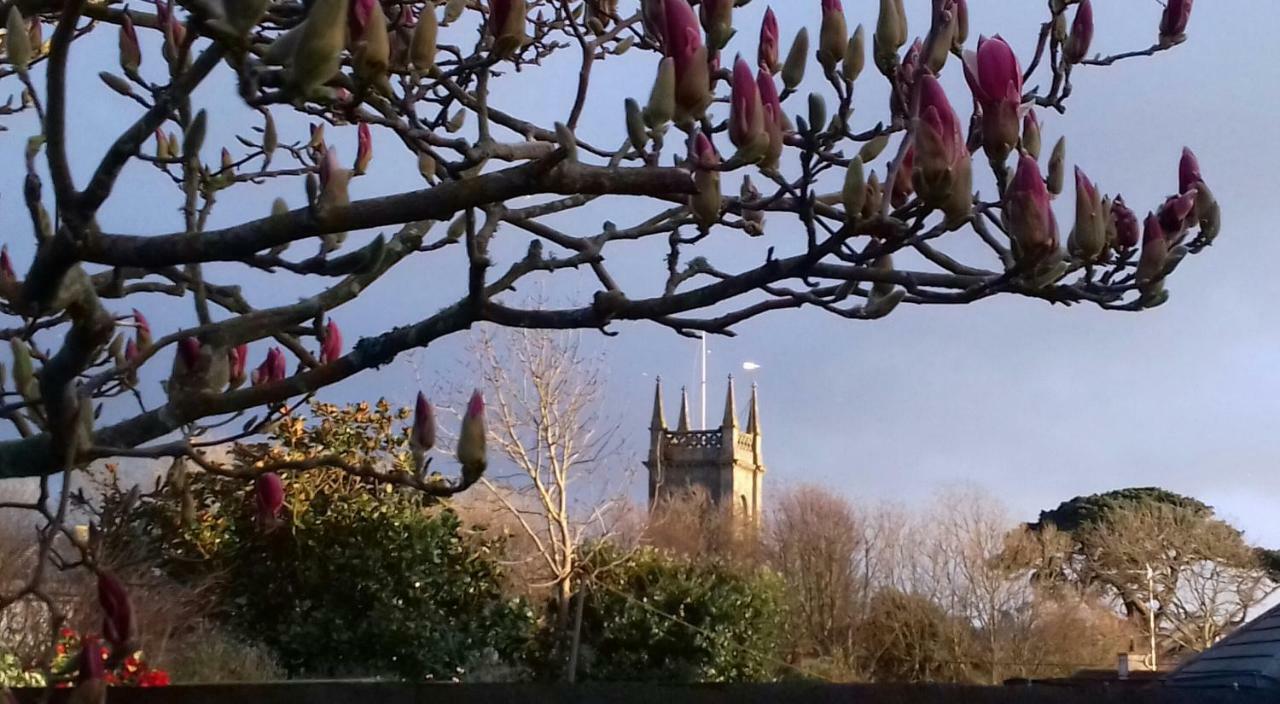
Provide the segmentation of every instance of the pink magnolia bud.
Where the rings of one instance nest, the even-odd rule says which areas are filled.
[[[664,12],[666,23],[664,34],[664,52],[674,60],[676,83],[676,121],[684,122],[701,117],[712,99],[710,88],[710,70],[707,48],[703,45],[701,33],[696,16],[686,0],[664,0]]]
[[[229,387],[232,389],[238,388],[245,381],[248,350],[248,344],[240,344],[228,350],[229,374]]]
[[[415,469],[420,469],[425,461],[425,455],[436,443],[436,426],[433,407],[423,393],[419,392],[416,399],[412,426],[410,436],[410,447],[415,459]]]
[[[278,347],[273,347],[271,351],[275,353],[270,369],[271,381],[276,382],[284,380],[287,376],[287,360],[283,351]]]
[[[970,161],[962,125],[938,80],[931,73],[926,73],[919,79],[919,112],[914,124],[914,156],[911,174],[915,188],[924,202],[932,207],[941,208],[947,205],[957,187],[968,189],[972,186]]]
[[[1086,56],[1092,42],[1094,31],[1094,19],[1090,0],[1080,0],[1068,39],[1063,47],[1063,55],[1068,62],[1073,64],[1081,62]]]
[[[941,72],[952,49],[957,45],[956,36],[960,30],[961,16],[962,11],[966,16],[964,22],[967,26],[967,9],[955,0],[933,0],[932,21],[924,43],[925,49],[923,53],[925,64],[935,75]],[[963,40],[959,40],[959,45],[963,45]]]
[[[761,67],[757,74],[757,87],[760,95],[766,130],[769,140],[768,148],[764,157],[760,162],[761,168],[769,169],[776,168],[784,147],[785,119],[780,100],[773,77],[765,67]]]
[[[1114,222],[1116,233],[1116,247],[1123,249],[1127,249],[1137,246],[1140,237],[1139,226],[1135,213],[1125,205],[1122,197],[1117,195],[1112,204],[1110,216]]]
[[[352,41],[359,41],[363,36],[378,0],[351,0],[348,13],[348,29]]]
[[[464,477],[471,481],[477,480],[483,472],[487,461],[486,434],[484,419],[484,401],[480,391],[476,390],[472,394],[462,421],[456,452],[458,459],[462,466]]]
[[[320,364],[326,364],[335,361],[342,355],[342,338],[340,330],[336,322],[330,319],[326,327],[321,347],[320,358]]]
[[[1019,260],[1035,264],[1056,251],[1058,246],[1058,235],[1057,224],[1050,203],[1050,196],[1036,160],[1028,155],[1022,155],[1013,179],[1005,194],[1004,204],[1006,225],[1015,245],[1015,251]]]
[[[176,60],[181,46],[185,40],[185,26],[176,17],[173,12],[173,4],[172,0],[161,1],[155,0],[157,18],[164,33],[164,43],[161,51],[167,61],[172,62]]]
[[[1019,109],[1022,98],[1022,75],[1018,60],[1007,43],[998,35],[992,38],[980,37],[977,52],[965,52],[964,60],[965,75],[982,115],[982,129],[985,149],[989,157],[1001,162],[1017,143],[1019,136]]]
[[[273,472],[267,472],[257,476],[255,480],[254,499],[257,519],[262,526],[272,526],[278,518],[284,503],[284,489],[282,481],[279,475]]]
[[[840,0],[821,0],[822,14],[817,55],[820,62],[829,73],[834,71],[843,58],[848,46],[848,33],[846,21]]]
[[[703,131],[698,131],[691,145],[690,160],[694,169],[694,180],[697,191],[689,198],[689,209],[703,229],[709,227],[719,219],[722,197],[720,190],[720,174],[716,167],[720,165],[720,160],[709,137]]]
[[[766,11],[762,22],[758,47],[758,65],[770,73],[776,73],[780,68],[779,48],[780,38],[780,32],[777,19],[770,6]]]
[[[702,25],[706,32],[707,42],[713,50],[718,51],[724,47],[734,32],[732,25],[732,12],[734,0],[703,0],[700,4],[700,17]]]
[[[755,162],[764,154],[768,147],[768,135],[765,129],[763,110],[757,83],[747,62],[739,56],[734,63],[730,103],[729,130],[730,138],[734,145],[739,147],[739,154],[748,162]]]
[[[916,39],[908,49],[901,63],[894,69],[891,88],[890,103],[891,113],[895,116],[907,119],[911,117],[912,97],[915,93],[917,80],[921,72],[921,65],[923,54],[923,45],[921,39]]]
[[[1155,214],[1149,213],[1144,223],[1142,249],[1136,273],[1136,281],[1141,286],[1145,286],[1159,280],[1163,274],[1168,255],[1168,245],[1165,232]]]
[[[123,15],[123,19],[119,31],[118,43],[119,51],[119,64],[126,73],[136,72],[140,65],[141,59],[140,48],[136,31],[130,13],[126,11]]]
[[[1175,237],[1183,232],[1186,227],[1189,216],[1194,212],[1196,199],[1198,192],[1194,187],[1192,189],[1179,195],[1169,197],[1157,210],[1157,216],[1159,223],[1167,237]]]
[[[1189,148],[1184,147],[1179,166],[1179,193],[1185,193],[1196,188],[1203,182],[1197,157]]]
[[[287,375],[286,360],[282,351],[279,347],[273,347],[268,352],[264,361],[253,373],[251,377],[251,385],[273,383],[284,379]]]
[[[526,38],[527,10],[525,0],[491,0],[489,22],[487,30],[493,40],[493,56],[506,59],[512,58],[524,45]]]
[[[151,329],[148,321],[145,317],[137,308],[132,309],[132,314],[136,327],[136,334],[139,348],[144,350],[150,347],[152,343],[152,338]]]
[[[0,248],[0,277],[6,282],[13,282],[17,280],[16,273],[7,249],[7,244]]]
[[[1159,35],[1162,43],[1170,42],[1185,33],[1194,0],[1169,0],[1165,5],[1159,27]]]
[[[114,576],[101,571],[98,576],[97,590],[99,603],[104,615],[102,628],[104,637],[116,649],[122,651],[128,650],[128,646],[133,634],[132,608],[126,591],[121,583]]]
[[[367,123],[361,122],[358,127],[357,138],[358,136],[357,154],[354,169],[357,174],[362,174],[366,172],[372,157],[372,140],[370,128]]]
[[[179,341],[177,352],[178,358],[186,371],[190,372],[198,368],[200,364],[200,359],[202,346],[198,339],[194,337],[186,337]]]

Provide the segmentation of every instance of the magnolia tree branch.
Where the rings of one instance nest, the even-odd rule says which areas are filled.
[[[33,1],[18,4],[27,22],[54,26],[48,48],[10,40],[0,78],[31,99],[0,111],[0,122],[36,112],[42,135],[26,145],[24,207],[35,236],[23,247],[13,239],[0,267],[0,334],[11,346],[2,418],[12,430],[0,442],[0,478],[49,476],[97,459],[182,449],[172,439],[201,433],[204,443],[243,437],[222,427],[244,415],[265,415],[480,323],[543,330],[597,329],[640,320],[683,333],[733,334],[738,324],[769,312],[812,306],[849,320],[875,320],[920,305],[957,305],[1008,295],[1122,311],[1143,311],[1170,298],[1166,281],[1185,258],[1208,249],[1220,229],[1219,207],[1189,151],[1145,226],[1114,187],[1106,192],[1078,171],[1072,223],[1058,223],[1049,198],[1068,194],[1066,145],[1041,150],[1039,122],[1067,109],[1073,92],[1091,90],[1089,75],[1116,61],[1158,56],[1186,40],[1189,3],[1173,2],[1152,12],[1150,37],[1135,37],[1133,51],[1091,54],[1092,14],[1087,2],[1050,5],[1033,54],[1018,58],[1002,39],[976,41],[962,0],[935,0],[929,26],[907,27],[898,0],[882,3],[885,15],[847,18],[827,4],[813,46],[752,27],[758,2],[647,0],[628,18],[607,2],[529,0],[523,17],[510,0],[437,5],[354,0],[273,3],[266,12],[190,0],[146,14],[130,7]],[[394,270],[460,262],[411,302],[370,316],[367,291]],[[578,274],[590,290],[553,308],[516,300],[526,284],[557,286]],[[126,115],[126,128],[70,154],[103,106]],[[556,81],[561,57],[574,66],[571,103],[541,105],[538,81]],[[115,213],[140,207],[181,214],[158,235]],[[386,321],[383,330],[343,344],[337,323],[354,315]],[[265,275],[300,294],[294,303],[271,303],[257,286]],[[890,104],[873,106],[854,87],[875,79],[889,82]],[[631,101],[609,106],[596,99],[602,81],[623,85]],[[102,71],[98,90],[68,92],[68,75]],[[967,94],[947,96],[936,76],[965,73]],[[261,193],[296,194],[259,213],[243,207]],[[152,332],[145,317],[162,306],[179,321]],[[89,65],[104,47],[120,50],[118,66]],[[879,122],[861,133],[849,124],[856,108]],[[35,159],[44,148],[52,193],[45,193]],[[334,142],[352,138],[357,151],[341,162]],[[71,165],[87,164],[88,181],[77,192]],[[560,525],[555,541],[568,545],[572,531]],[[562,462],[550,481],[573,473]],[[757,61],[729,62],[736,51]],[[579,442],[566,452],[593,454]]]

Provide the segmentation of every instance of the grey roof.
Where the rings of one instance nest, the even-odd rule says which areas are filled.
[[[1165,684],[1173,686],[1222,686],[1227,687],[1280,689],[1280,606],[1276,606],[1239,628],[1230,635],[1181,665],[1165,679]]]

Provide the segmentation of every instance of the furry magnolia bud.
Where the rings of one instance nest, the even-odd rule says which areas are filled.
[[[235,389],[242,385],[246,379],[246,368],[248,352],[248,344],[240,344],[228,350],[228,357],[229,373],[228,388]]]
[[[694,170],[694,181],[697,192],[690,197],[689,208],[701,227],[708,228],[718,220],[721,206],[720,175],[716,168],[721,164],[709,137],[703,132],[699,130],[693,140],[690,157]]]
[[[1034,110],[1028,110],[1023,122],[1023,127],[1021,141],[1021,145],[1024,152],[1030,155],[1035,159],[1039,159],[1041,148],[1041,130]]]
[[[354,172],[357,174],[363,174],[366,172],[373,155],[373,149],[371,132],[368,123],[361,122],[357,129],[357,154],[354,166]]]
[[[1072,255],[1087,263],[1092,263],[1100,256],[1106,245],[1106,230],[1107,214],[1103,209],[1101,194],[1093,183],[1078,166],[1075,170],[1076,201],[1075,224],[1068,238],[1068,248]]]
[[[840,0],[822,0],[822,16],[818,51],[817,58],[828,73],[833,73],[839,63],[843,60],[848,43],[848,33],[846,21]]]
[[[5,44],[9,62],[19,74],[25,75],[32,56],[32,47],[26,21],[16,5],[11,5],[7,18]]]
[[[1055,196],[1061,194],[1064,186],[1066,147],[1065,137],[1060,137],[1055,145],[1050,158],[1046,183],[1049,192]]]
[[[668,57],[663,59],[659,64],[657,75],[644,111],[644,120],[646,125],[654,130],[663,127],[673,119],[675,110],[676,90],[675,68],[674,59]]]
[[[784,87],[788,90],[795,90],[803,80],[809,53],[809,39],[807,28],[802,27],[797,33],[786,58],[782,71]]]
[[[860,216],[865,202],[867,193],[863,160],[859,157],[855,157],[850,163],[847,169],[841,194],[842,203],[845,209],[845,216],[846,222],[851,222]]]
[[[436,425],[433,408],[429,401],[423,393],[419,392],[416,399],[414,413],[409,442],[415,465],[415,471],[419,471],[424,467],[426,453],[435,446],[436,438]]]
[[[860,76],[865,64],[865,31],[863,26],[859,24],[850,39],[846,50],[842,67],[843,77],[848,81],[853,82]]]
[[[302,98],[328,98],[329,94],[323,89],[326,82],[333,78],[340,68],[340,59],[347,33],[346,19],[348,12],[348,0],[315,0],[299,29],[295,39],[296,43],[286,63],[286,82],[290,89]],[[287,35],[282,35],[276,42],[283,41]]]
[[[489,20],[487,31],[493,40],[492,54],[499,59],[509,59],[515,56],[526,42],[527,9],[525,0],[491,0]]]
[[[647,142],[647,134],[642,110],[637,102],[632,98],[626,98],[624,104],[625,122],[630,143],[637,152],[643,152]]]
[[[429,72],[434,67],[437,50],[438,24],[434,2],[428,2],[423,7],[413,32],[409,54],[411,63],[418,71]]]
[[[758,46],[758,53],[757,62],[759,67],[772,74],[777,72],[780,67],[780,32],[777,19],[771,7],[767,7],[763,18]]]
[[[686,0],[664,0],[664,13],[666,24],[664,35],[664,53],[674,60],[675,88],[675,119],[681,123],[701,118],[712,100],[708,48],[703,45],[701,33],[696,15]]]
[[[486,431],[484,417],[484,401],[480,391],[476,390],[472,394],[463,417],[457,445],[456,454],[462,468],[464,481],[471,484],[478,480],[483,473],[487,464]]]
[[[118,37],[119,61],[121,68],[127,73],[134,73],[139,69],[141,61],[140,48],[136,31],[130,13],[126,11],[123,15]]]
[[[352,0],[351,10],[354,18],[363,18],[363,23],[353,18],[351,36],[354,43],[352,52],[354,72],[360,82],[387,96],[391,93],[388,77],[390,48],[386,19],[382,9],[380,0]]]

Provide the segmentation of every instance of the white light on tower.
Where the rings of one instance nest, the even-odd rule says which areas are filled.
[[[754,371],[760,369],[760,365],[756,363],[749,361],[742,364],[742,368],[747,371]]]

